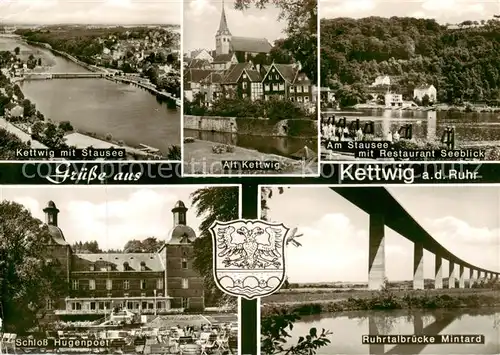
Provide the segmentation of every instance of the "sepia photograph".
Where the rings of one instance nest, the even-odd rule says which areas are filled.
[[[393,0],[343,1],[320,1],[321,83],[321,161],[372,160],[399,161],[486,161],[500,160],[500,70],[498,64],[500,53],[500,10],[498,2],[474,0],[426,1],[422,0],[401,2]]]
[[[207,268],[205,260],[212,257],[210,226],[216,217],[222,220],[221,209],[229,220],[239,218],[239,186],[211,186],[179,185],[166,187],[26,187],[14,186],[0,188],[0,256],[0,353],[90,354],[95,353],[118,354],[237,354],[239,334],[238,305],[236,297],[221,297],[218,289],[214,286],[211,265]]]
[[[37,0],[31,1],[13,0],[0,3],[0,160],[41,160],[56,159],[79,160],[181,160],[181,98],[181,58],[180,54],[181,38],[182,4],[174,1],[164,2],[100,0],[96,1]]]
[[[499,330],[500,324],[500,186],[461,186],[339,187],[294,185],[261,187],[261,218],[274,223],[281,223],[297,230],[286,248],[286,280],[279,291],[261,299],[261,352],[267,354],[281,354],[281,347],[290,353],[298,349],[311,349],[318,355],[343,354],[498,354],[500,350]],[[382,342],[383,337],[390,339],[404,337],[410,341]],[[410,339],[436,338],[435,344]],[[311,206],[307,208],[289,208],[292,206]],[[365,337],[379,340],[365,341]]]
[[[305,175],[318,174],[318,107],[317,72],[318,63],[317,0],[272,1],[214,0],[184,0],[183,41],[183,97],[184,101],[183,132],[183,165],[185,174],[202,174],[215,175],[230,174]]]

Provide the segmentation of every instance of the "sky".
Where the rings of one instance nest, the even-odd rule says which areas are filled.
[[[128,240],[135,239],[141,240],[150,237],[166,240],[168,233],[173,226],[173,216],[171,210],[178,200],[182,200],[188,209],[187,214],[187,224],[193,228],[199,236],[199,226],[202,220],[196,217],[196,211],[191,206],[190,194],[202,186],[134,187],[116,187],[94,186],[68,187],[53,186],[35,187],[24,186],[20,187],[1,187],[0,192],[0,201],[6,200],[14,201],[23,205],[30,210],[33,216],[45,221],[43,210],[47,205],[48,201],[52,200],[60,211],[58,218],[58,225],[62,230],[66,240],[70,244],[80,241],[88,241],[97,240],[101,249],[122,249]]]
[[[305,235],[297,240],[302,243],[301,247],[287,246],[287,273],[290,282],[307,283],[347,281],[360,282],[368,282],[368,236],[369,216],[364,212],[327,187],[292,187],[285,190],[283,194],[275,194],[269,201],[268,217],[271,221],[284,223],[289,228],[298,228],[298,232]],[[430,187],[408,186],[388,188],[389,192],[424,229],[443,246],[458,257],[476,266],[500,272],[500,187]],[[412,280],[413,270],[413,243],[386,227],[385,231],[386,275],[390,281]],[[434,278],[434,255],[424,249],[424,278]],[[443,278],[448,276],[448,262],[443,260]]]
[[[60,0],[0,0],[0,23],[17,24],[109,24],[169,24],[180,25],[182,14],[182,0]]]
[[[485,20],[492,19],[494,14],[500,14],[500,0],[402,0],[319,0],[320,12],[320,18],[327,18],[344,17],[359,18],[373,16],[389,17],[396,16],[407,16],[423,18],[434,18],[440,23],[445,24],[447,23],[454,24],[462,22],[466,20]]]
[[[215,49],[215,35],[219,27],[222,5],[222,0],[185,0],[184,4],[183,49],[185,53],[202,48],[211,50]],[[244,11],[234,9],[235,0],[225,0],[224,5],[229,29],[233,36],[265,38],[272,44],[275,40],[284,37],[283,33],[286,23],[277,21],[279,13],[278,9],[271,5],[262,11],[252,7]]]

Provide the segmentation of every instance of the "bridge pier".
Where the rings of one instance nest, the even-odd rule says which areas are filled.
[[[369,265],[368,286],[370,290],[380,290],[383,285],[386,276],[385,269],[385,222],[383,214],[370,214],[369,221]]]
[[[383,334],[379,334],[378,325],[377,327],[376,321],[374,316],[370,315],[369,318],[369,329],[368,334],[371,335],[385,335]],[[369,355],[384,354],[385,354],[384,344],[370,344],[369,347]]]
[[[455,272],[455,263],[449,261],[449,273],[448,284],[448,288],[455,288],[455,279],[456,281]]]
[[[469,288],[472,288],[475,282],[474,273],[474,269],[470,268],[469,271]]]
[[[414,252],[413,275],[413,289],[415,290],[420,289],[424,289],[424,279],[423,256],[423,245],[420,243],[414,243]]]
[[[465,267],[463,265],[459,265],[459,288],[465,288]]]
[[[423,326],[423,319],[422,314],[418,313],[417,313],[413,315],[414,334],[417,335],[422,335],[424,327]]]
[[[443,288],[442,271],[442,257],[436,254],[435,255],[435,289],[441,289]]]
[[[477,272],[478,274],[477,279],[478,279],[478,283],[480,283],[484,281],[483,274],[483,272],[479,270]]]

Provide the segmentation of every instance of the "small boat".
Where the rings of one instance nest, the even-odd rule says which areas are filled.
[[[138,145],[141,147],[140,150],[150,153],[155,154],[159,153],[161,151],[158,149],[141,143],[141,144]]]

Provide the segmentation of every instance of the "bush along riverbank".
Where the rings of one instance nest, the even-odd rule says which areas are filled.
[[[350,311],[371,310],[423,309],[475,308],[482,307],[500,307],[500,293],[497,291],[477,289],[477,292],[465,294],[434,294],[430,291],[410,291],[401,296],[389,291],[381,291],[373,292],[370,297],[363,298],[357,297],[350,297],[346,299],[329,301],[304,303],[300,304],[295,303],[271,304],[263,305],[261,309],[261,313],[263,317],[286,313],[304,316],[325,313]]]

